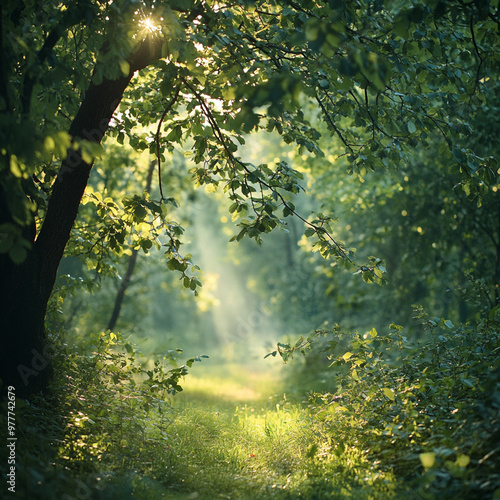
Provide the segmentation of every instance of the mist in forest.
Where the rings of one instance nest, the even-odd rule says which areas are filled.
[[[264,159],[271,165],[285,160],[304,173],[303,185],[307,191],[292,198],[299,214],[308,219],[315,218],[312,210],[335,214],[331,226],[333,238],[355,248],[359,263],[371,255],[384,259],[388,279],[384,286],[364,280],[356,266],[344,269],[332,258],[325,260],[314,249],[314,243],[304,237],[304,222],[294,217],[286,217],[284,228],[262,235],[262,246],[246,237],[236,243],[229,241],[239,230],[229,211],[222,184],[218,190],[201,186],[194,189],[189,171],[191,166],[183,154],[174,154],[165,168],[168,192],[180,205],[169,214],[169,219],[178,222],[184,229],[180,253],[192,255],[191,261],[201,270],[188,271],[204,284],[195,291],[184,288],[179,272],[168,269],[164,245],[139,253],[136,267],[125,295],[116,330],[150,357],[160,357],[171,350],[183,349],[178,360],[204,353],[210,355],[209,365],[249,362],[267,367],[273,360],[262,360],[278,341],[294,340],[319,328],[330,328],[337,323],[347,331],[367,332],[374,328],[383,333],[392,322],[404,326],[408,335],[421,335],[419,321],[415,320],[414,305],[420,305],[454,321],[461,321],[474,311],[474,302],[464,300],[465,280],[461,271],[469,262],[468,243],[456,238],[459,226],[452,199],[443,206],[442,191],[456,184],[456,175],[445,168],[440,182],[427,187],[421,205],[415,206],[415,199],[434,165],[420,161],[419,168],[400,172],[366,172],[357,180],[346,170],[345,160],[329,155],[323,159],[304,154],[297,156],[273,134],[262,133],[250,139],[241,152],[246,160],[256,164]],[[88,337],[89,333],[105,330],[127,267],[127,255],[122,255],[116,263],[118,276],[106,276],[74,257],[65,259],[60,268],[60,288],[80,280],[79,293],[66,296],[63,306],[64,327],[77,341]],[[494,252],[482,227],[472,225],[475,216],[485,217],[494,228],[498,206],[485,195],[483,205],[462,216],[477,240],[492,256]],[[94,192],[112,188],[118,190],[136,178],[132,175],[125,180],[104,178],[98,164],[91,177],[90,185]],[[450,224],[444,224],[432,214],[438,209]],[[479,263],[488,275],[491,260],[486,258]],[[133,165],[128,158],[115,157],[118,161]],[[151,159],[147,157],[142,168],[146,171]],[[158,192],[151,192],[151,199],[158,199]],[[87,218],[92,221],[96,214],[87,213]]]
[[[188,230],[190,243],[186,245],[196,263],[201,267],[204,286],[194,301],[200,314],[206,313],[205,317],[211,324],[209,330],[213,331],[212,342],[206,346],[213,356],[222,356],[225,362],[250,362],[254,364],[263,357],[283,333],[279,318],[273,315],[270,303],[252,289],[257,271],[258,262],[254,261],[243,251],[239,252],[238,243],[229,242],[231,231],[235,230],[234,225],[227,222],[227,218],[214,199],[201,195],[191,208],[195,213],[193,224]],[[257,249],[265,253],[265,244]],[[250,241],[248,245],[257,246],[254,242]]]

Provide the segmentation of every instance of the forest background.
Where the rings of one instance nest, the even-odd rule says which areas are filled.
[[[342,462],[354,484],[359,479],[332,436],[359,458],[366,473],[362,448],[379,476],[369,476],[370,495],[396,495],[408,487],[419,495],[463,494],[498,498],[500,485],[498,462],[500,252],[498,31],[500,26],[498,2],[392,2],[236,1],[226,5],[209,1],[7,2],[2,5],[0,104],[1,135],[0,228],[0,299],[3,317],[1,375],[5,391],[32,423],[21,428],[26,443],[33,443],[40,429],[47,439],[20,462],[18,489],[51,492],[53,481],[67,495],[82,475],[102,470],[104,449],[112,458],[106,469],[132,469],[145,441],[124,444],[124,420],[132,431],[152,427],[153,442],[160,443],[164,415],[195,360],[229,379],[232,365],[249,372],[267,354],[289,361],[299,352],[307,356],[287,370],[287,391],[301,402],[312,433],[296,453],[295,492],[348,495],[348,487],[328,480],[324,467]],[[139,469],[142,476],[156,479],[162,474],[153,466]],[[313,472],[296,465],[321,458]],[[169,475],[158,482],[183,490]],[[52,429],[51,410],[59,423]]]

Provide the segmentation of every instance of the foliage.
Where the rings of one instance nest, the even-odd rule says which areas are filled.
[[[357,180],[347,173],[348,161],[338,155],[338,145],[324,134],[319,143],[325,154],[325,158],[316,158],[285,148],[277,136],[259,135],[249,140],[254,155],[266,155],[270,158],[284,156],[292,159],[307,180],[307,195],[296,199],[297,210],[305,212],[318,205],[323,212],[336,215],[331,234],[356,249],[356,254],[364,262],[374,255],[384,259],[383,268],[377,270],[386,282],[384,287],[367,287],[347,274],[337,272],[336,264],[310,252],[314,249],[300,233],[300,229],[291,220],[287,225],[288,233],[273,235],[265,240],[271,247],[270,254],[251,251],[251,258],[245,268],[252,273],[262,297],[272,302],[274,313],[288,319],[282,328],[297,334],[333,319],[347,328],[382,328],[391,321],[404,325],[408,335],[417,333],[418,327],[412,318],[412,304],[422,304],[427,309],[458,322],[465,322],[485,306],[492,308],[499,302],[498,293],[500,238],[498,231],[498,173],[490,186],[482,185],[480,198],[463,189],[460,183],[460,174],[450,162],[438,153],[444,142],[439,136],[429,137],[427,149],[416,149],[406,163],[393,171],[366,171],[359,173]],[[473,121],[477,147],[488,155],[498,155],[497,141],[483,140],[486,134],[480,123],[490,123],[489,117],[480,113]],[[478,282],[483,284],[482,298],[479,302],[471,299]],[[488,92],[494,94],[498,91],[497,84],[491,83]],[[248,247],[242,247],[237,258],[242,261],[241,254],[249,252]],[[295,328],[306,317],[310,324]],[[489,132],[497,125],[493,118]],[[360,267],[356,274],[364,275]],[[497,98],[491,97],[491,106]]]
[[[304,189],[304,175],[296,158],[246,160],[241,152],[249,134],[264,131],[277,133],[298,155],[309,153],[312,160],[331,157],[326,152],[334,136],[337,148],[332,163],[345,160],[347,171],[362,178],[365,171],[405,167],[416,148],[434,147],[468,197],[478,198],[498,184],[496,152],[475,144],[474,121],[482,113],[496,110],[498,70],[498,10],[486,2],[339,2],[238,1],[222,6],[212,1],[171,2],[122,0],[110,3],[88,0],[61,7],[53,0],[39,9],[37,1],[6,2],[1,11],[0,146],[1,191],[0,222],[0,262],[8,278],[1,292],[12,301],[9,329],[20,328],[14,318],[28,301],[36,318],[43,318],[62,254],[83,256],[92,272],[115,274],[117,257],[138,249],[163,248],[168,268],[180,274],[183,287],[196,292],[201,284],[194,261],[179,249],[185,237],[183,224],[173,211],[179,192],[163,193],[162,184],[155,196],[122,190],[84,191],[96,158],[103,153],[102,139],[115,139],[118,145],[155,156],[161,181],[161,166],[175,149],[187,156],[193,185],[222,191],[228,201],[228,210],[237,226],[234,241],[248,237],[260,243],[262,235],[283,227],[293,216],[303,224],[303,236],[328,264],[346,266],[367,282],[386,282],[384,256],[366,252],[356,264],[354,249],[335,233],[331,206],[304,215],[297,209],[296,198]],[[81,200],[91,206],[81,217],[92,224],[80,224],[68,243]],[[25,327],[22,337],[35,330],[33,342],[44,343],[42,324]],[[18,294],[9,294],[10,282],[28,283]],[[123,169],[123,165],[99,165],[106,179],[111,168]],[[37,302],[26,299],[28,294],[41,289]],[[29,348],[17,350],[29,359]],[[88,216],[91,207],[99,221]],[[173,191],[186,189],[183,183]]]
[[[6,0],[0,7],[0,246],[1,299],[6,311],[6,329],[16,352],[6,372],[30,360],[31,347],[59,344],[59,379],[54,380],[52,400],[36,399],[22,409],[25,452],[19,470],[24,496],[69,496],[80,486],[97,498],[160,497],[171,487],[199,495],[202,488],[254,498],[279,496],[395,498],[411,490],[422,496],[497,495],[500,487],[497,455],[499,395],[498,338],[499,265],[498,202],[498,2],[434,0],[430,2],[239,0],[224,5],[211,0],[38,2]],[[273,241],[276,256],[262,255],[253,286],[286,314],[287,327],[301,328],[306,321],[319,325],[334,312],[337,321],[363,314],[362,322],[398,321],[410,304],[423,302],[434,311],[441,300],[447,320],[417,314],[429,332],[392,325],[384,336],[372,329],[365,335],[319,331],[294,343],[280,342],[276,351],[285,361],[315,345],[318,335],[327,338],[305,369],[324,378],[319,356],[327,355],[331,364],[324,379],[332,388],[312,395],[307,409],[283,402],[268,411],[246,407],[228,414],[173,410],[166,395],[181,391],[180,380],[199,357],[168,369],[163,362],[178,357],[174,350],[161,361],[142,362],[134,346],[111,331],[92,336],[89,344],[68,349],[49,332],[62,323],[60,311],[70,312],[67,328],[80,303],[63,300],[86,289],[95,292],[104,276],[117,277],[131,252],[163,249],[167,269],[175,271],[185,289],[196,293],[202,284],[192,254],[181,252],[189,217],[177,210],[179,202],[191,206],[198,187],[223,194],[232,224],[232,241],[256,240],[280,227],[291,231]],[[251,135],[279,137],[288,150],[248,153]],[[68,275],[59,281],[49,309],[47,338],[42,324],[62,252],[66,251]],[[160,184],[149,193],[143,189],[151,158],[155,158]],[[79,318],[83,333],[95,329],[104,305],[92,318]],[[392,284],[360,294],[359,282],[385,284],[388,269]],[[360,276],[358,283],[333,273],[339,265]],[[479,299],[472,308],[463,300],[466,288]],[[443,300],[442,290],[458,289],[452,300]],[[297,251],[296,242],[317,256]],[[303,200],[306,184],[314,199]],[[112,105],[99,105],[113,93]],[[243,246],[250,261],[255,251]],[[479,312],[476,322],[464,323]],[[85,129],[83,118],[94,124]]]
[[[123,471],[130,471],[139,466],[148,469],[148,456],[165,438],[167,429],[173,418],[171,404],[167,396],[183,391],[179,381],[186,376],[190,367],[208,356],[202,355],[188,359],[184,365],[176,366],[180,350],[166,352],[162,358],[155,361],[141,360],[141,355],[131,343],[110,331],[91,336],[86,347],[79,346],[78,353],[57,339],[57,367],[61,375],[53,388],[54,396],[50,399],[38,398],[34,404],[21,405],[19,432],[19,439],[27,453],[20,448],[17,469],[17,493],[24,497],[53,498],[56,491],[63,498],[70,498],[78,488],[93,493],[92,498],[121,498],[122,493],[134,491],[142,498],[154,498],[154,482],[150,483],[133,474],[128,477],[126,488],[122,491],[118,485]]]
[[[491,309],[498,303],[498,259],[500,236],[498,232],[498,172],[494,175],[490,186],[482,185],[480,198],[460,185],[460,175],[449,160],[440,153],[444,143],[441,136],[429,137],[426,149],[418,148],[398,171],[380,172],[363,171],[359,183],[353,182],[345,173],[346,161],[337,157],[335,145],[323,148],[328,157],[310,162],[297,158],[296,162],[302,162],[310,181],[309,195],[323,206],[323,210],[335,213],[337,220],[333,235],[352,244],[360,256],[375,255],[382,256],[387,263],[389,284],[381,290],[364,290],[340,276],[316,259],[315,266],[323,266],[323,272],[317,275],[332,298],[325,306],[335,307],[336,321],[359,326],[360,312],[369,320],[364,327],[375,324],[380,327],[394,320],[409,327],[411,306],[416,303],[456,321],[464,322],[480,310],[468,298],[466,293],[474,280],[483,280],[486,286],[484,298]],[[479,112],[471,121],[474,133],[465,142],[473,141],[485,156],[498,156],[497,142],[488,140],[488,135],[496,126],[496,120],[487,112]],[[497,106],[498,82],[489,82],[486,92],[490,97],[490,106]],[[484,122],[489,124],[488,133],[483,127]],[[381,302],[390,306],[381,308]]]
[[[500,487],[496,443],[499,430],[498,312],[493,312],[480,323],[456,327],[448,320],[429,317],[420,308],[416,312],[430,337],[416,345],[406,339],[402,328],[393,324],[385,336],[372,329],[366,335],[320,331],[292,345],[281,344],[278,353],[288,360],[296,353],[319,347],[331,366],[323,369],[336,373],[330,392],[312,393],[306,405],[276,395],[266,400],[248,392],[250,377],[244,366],[237,367],[241,386],[231,387],[227,378],[231,371],[224,366],[218,367],[219,378],[189,380],[190,391],[178,402],[164,399],[167,392],[176,390],[177,376],[185,367],[167,370],[158,364],[149,367],[140,365],[137,352],[129,343],[108,332],[94,337],[86,355],[75,355],[62,345],[58,365],[67,375],[52,401],[40,400],[22,408],[19,428],[20,438],[30,452],[22,455],[18,475],[20,489],[29,497],[35,490],[38,498],[53,498],[55,491],[63,498],[71,498],[78,489],[93,498],[150,498],[175,497],[176,493],[208,498],[220,493],[241,498],[332,498],[399,498],[407,493],[417,497],[488,498]],[[197,387],[210,387],[210,394],[199,393]],[[326,337],[327,345],[316,342]],[[166,355],[177,358],[177,351]],[[37,438],[41,430],[45,439]]]
[[[218,368],[219,377],[189,380],[191,389],[180,402],[162,399],[159,389],[133,386],[123,377],[120,389],[96,379],[100,368],[92,360],[75,358],[64,364],[67,370],[74,363],[82,369],[73,368],[68,377],[69,384],[59,386],[58,398],[51,401],[39,399],[36,406],[23,407],[20,421],[21,441],[30,451],[21,455],[22,465],[18,470],[18,494],[26,497],[71,499],[80,496],[99,499],[140,498],[184,498],[189,495],[208,499],[221,494],[249,499],[310,497],[329,498],[333,494],[348,498],[392,498],[391,474],[369,471],[361,451],[347,447],[345,453],[331,458],[324,451],[316,427],[300,405],[275,396],[267,400],[260,395],[256,398],[241,397],[241,390],[248,387],[248,375],[242,378],[241,367],[237,367],[240,382],[232,389],[226,377],[230,367]],[[121,364],[124,357],[96,345],[98,359],[109,361],[109,357]],[[197,397],[197,384],[209,387],[209,393]],[[97,341],[116,350],[117,344],[110,344],[110,336]],[[90,375],[90,380],[84,393],[79,390]],[[89,391],[100,396],[99,400],[89,395]],[[38,436],[41,430],[45,437],[41,442]]]
[[[149,368],[138,361],[138,353],[132,345],[113,333],[106,332],[96,336],[89,342],[92,350],[89,354],[69,357],[67,364],[67,382],[65,405],[66,424],[65,438],[59,449],[59,456],[62,463],[67,462],[67,468],[83,473],[89,473],[109,468],[111,470],[119,464],[127,469],[131,468],[130,457],[141,455],[141,451],[154,442],[162,428],[169,423],[169,408],[165,395],[183,390],[178,381],[185,375],[195,359],[189,359],[185,365],[167,370],[159,359]],[[171,362],[176,359],[178,352],[168,352],[163,359]]]
[[[150,361],[139,361],[140,354],[131,343],[124,341],[121,336],[110,332],[93,336],[89,344],[90,350],[87,355],[75,354],[69,356],[66,362],[67,379],[66,398],[66,440],[60,451],[63,460],[67,460],[76,468],[81,461],[84,467],[95,467],[95,463],[106,463],[106,456],[123,457],[118,460],[123,464],[127,456],[122,454],[125,447],[136,453],[150,441],[154,441],[158,430],[154,425],[161,427],[168,424],[169,416],[169,405],[166,399],[166,394],[174,394],[182,390],[180,379],[186,375],[193,363],[207,357],[204,355],[187,360],[185,365],[167,369],[164,361],[174,365],[180,350],[166,352],[162,360]],[[141,438],[129,442],[130,436],[137,436]],[[151,427],[153,421],[158,422]]]
[[[352,172],[404,163],[411,148],[419,144],[427,146],[429,137],[438,132],[445,139],[440,155],[459,167],[466,190],[480,195],[480,183],[490,183],[497,167],[493,157],[481,157],[461,145],[469,131],[468,116],[486,103],[487,94],[480,93],[496,73],[496,12],[483,3],[417,2],[411,6],[383,2],[309,3],[300,6],[286,2],[247,2],[242,0],[221,8],[212,2],[191,1],[184,6],[162,2],[83,2],[57,13],[55,2],[46,3],[40,13],[35,2],[9,3],[2,9],[4,28],[11,34],[3,42],[9,50],[2,62],[4,73],[2,81],[2,171],[8,207],[17,223],[25,225],[33,211],[43,221],[45,200],[49,199],[58,159],[65,159],[67,148],[78,149],[89,164],[100,153],[92,137],[74,140],[64,131],[78,108],[78,92],[85,91],[89,81],[96,85],[130,73],[132,55],[146,42],[152,47],[152,60],[131,86],[109,131],[122,144],[126,136],[136,151],[148,150],[162,159],[163,152],[190,145],[194,165],[193,180],[200,185],[222,186],[231,202],[230,211],[239,215],[237,239],[247,236],[258,239],[297,212],[288,195],[300,192],[301,173],[287,162],[252,164],[238,157],[238,145],[245,142],[244,134],[258,130],[277,131],[288,143],[321,156],[320,133],[303,111],[304,106],[315,106],[331,134],[337,136]],[[306,221],[307,233],[324,256],[349,259],[352,253],[328,233],[327,214]],[[20,262],[28,248],[13,224],[5,223],[2,250]],[[155,220],[162,212],[157,202],[132,198],[127,210],[131,217],[142,221],[149,212]],[[128,230],[125,216],[105,229],[110,246],[121,246]],[[173,244],[169,262],[178,271],[185,264],[176,257],[177,245]],[[116,205],[110,201],[99,210],[111,213]],[[167,224],[165,230],[177,241],[176,228]],[[196,282],[190,279],[185,284],[192,288]],[[158,123],[156,131],[147,127]]]
[[[351,445],[364,450],[373,465],[394,473],[398,479],[412,484],[420,497],[466,498],[490,498],[500,492],[500,479],[496,443],[500,431],[499,354],[500,347],[498,307],[482,321],[457,327],[449,320],[428,317],[421,308],[416,308],[417,317],[428,332],[418,343],[408,341],[401,326],[392,325],[386,335],[381,335],[374,329],[363,335],[342,332],[338,327],[334,332],[317,331],[308,339],[300,339],[294,344],[279,344],[276,352],[286,361],[296,353],[310,348],[319,337],[327,336],[320,350],[330,361],[328,369],[334,372],[333,392],[311,393],[309,404],[315,421],[322,421],[322,434],[329,440],[332,452],[337,448]]]

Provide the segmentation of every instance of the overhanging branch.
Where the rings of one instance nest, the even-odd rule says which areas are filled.
[[[62,163],[49,200],[45,218],[34,248],[38,255],[40,264],[39,268],[41,288],[40,293],[43,301],[48,301],[56,278],[58,267],[78,213],[78,209],[93,165],[84,161],[78,149],[69,148],[66,157]],[[123,94],[135,72],[147,66],[157,59],[160,53],[158,44],[151,44],[146,40],[129,59],[130,73],[115,80],[104,79],[98,86],[91,82],[77,113],[70,126],[69,133],[74,139],[82,139],[99,144],[107,131],[111,119],[122,98]]]

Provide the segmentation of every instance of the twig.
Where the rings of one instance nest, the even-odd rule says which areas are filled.
[[[331,118],[327,110],[324,105],[316,94],[315,98],[322,110],[328,122],[333,129],[339,137],[346,147],[348,149],[349,149],[352,154],[354,154],[354,152],[353,148],[349,145],[344,137]]]
[[[161,201],[163,201],[164,197],[162,188],[161,169],[160,139],[161,126],[166,115],[171,109],[177,100],[180,92],[180,86],[177,86],[175,95],[174,96],[165,109],[160,119],[157,130],[156,137],[157,154],[158,168],[158,176]]]
[[[474,85],[473,94],[475,93],[478,86],[479,78],[482,65],[484,61],[484,60],[480,53],[475,36],[473,19],[473,15],[471,13],[470,22],[470,28],[472,40],[479,62],[476,73],[476,77]]]

